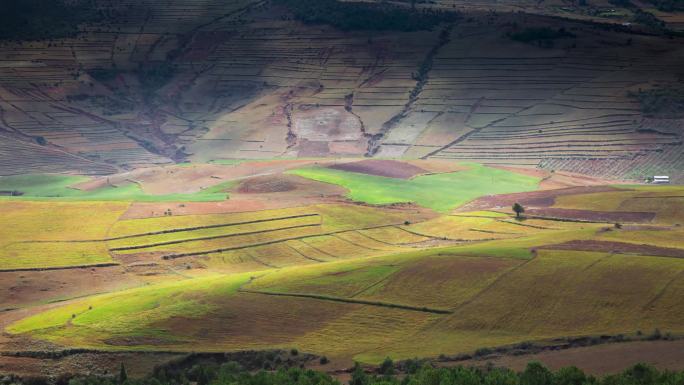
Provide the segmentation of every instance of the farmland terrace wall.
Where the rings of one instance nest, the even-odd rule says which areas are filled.
[[[682,125],[644,118],[636,100],[628,96],[629,91],[675,82],[684,56],[680,38],[614,31],[604,26],[516,13],[471,13],[431,31],[401,32],[340,31],[326,25],[304,25],[292,19],[287,10],[259,0],[222,1],[216,0],[162,2],[155,0],[117,2],[99,0],[99,7],[113,15],[100,22],[81,26],[82,33],[73,38],[39,42],[2,42],[0,49],[0,174],[77,171],[92,174],[108,174],[118,170],[188,160],[201,162],[225,158],[267,158],[285,156],[360,156],[436,158],[565,170],[618,178],[641,178],[657,170],[682,180]],[[557,28],[560,22],[568,33],[550,41],[517,42],[508,36],[530,27]],[[493,6],[490,1],[471,3],[475,8]],[[448,2],[436,1],[431,6],[446,7]]]

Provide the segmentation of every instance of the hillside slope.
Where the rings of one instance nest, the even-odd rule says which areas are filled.
[[[652,174],[670,174],[682,180],[682,117],[646,116],[635,94],[654,88],[681,88],[682,39],[639,24],[628,27],[620,25],[632,19],[565,11],[550,3],[540,7],[518,3],[519,14],[503,3],[491,13],[487,1],[449,9],[440,2],[419,7],[462,11],[427,30],[341,30],[327,24],[302,24],[286,5],[296,1],[174,1],[172,5],[151,0],[124,3],[100,0],[95,3],[106,17],[82,24],[77,35],[30,42],[6,41],[0,45],[0,176],[33,172],[72,172],[103,175],[140,167],[184,161],[203,162],[239,158],[362,156],[453,159],[571,171],[622,179],[641,179]],[[591,10],[609,6],[598,2]]]

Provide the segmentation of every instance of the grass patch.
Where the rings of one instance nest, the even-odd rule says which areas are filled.
[[[540,179],[475,164],[469,164],[469,169],[461,172],[420,176],[410,180],[396,179],[349,172],[321,167],[306,168],[289,171],[288,173],[319,181],[343,186],[349,190],[349,199],[374,204],[385,204],[413,202],[440,212],[446,212],[478,197],[488,194],[500,194],[536,190]]]
[[[169,202],[184,201],[191,202],[222,201],[228,199],[228,194],[224,192],[236,182],[230,181],[221,183],[196,193],[186,194],[176,194],[154,195],[145,193],[138,184],[130,183],[118,187],[107,186],[88,191],[80,190],[69,186],[88,181],[87,177],[49,174],[29,174],[31,175],[8,176],[0,177],[0,191],[18,192],[22,195],[0,197],[3,200],[51,200],[74,201],[131,201],[154,202]]]

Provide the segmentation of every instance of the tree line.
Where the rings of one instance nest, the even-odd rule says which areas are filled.
[[[408,360],[397,366],[388,357],[373,373],[369,373],[358,364],[354,365],[348,385],[657,385],[684,385],[684,371],[662,371],[645,364],[638,364],[620,373],[597,377],[587,374],[575,367],[567,367],[553,372],[538,362],[530,362],[523,371],[517,372],[506,368],[484,367],[466,367],[436,368],[423,361],[417,360]],[[234,361],[222,364],[197,364],[183,369],[164,367],[157,368],[154,373],[145,378],[135,379],[130,378],[123,363],[118,374],[108,377],[77,377],[64,382],[69,385],[342,385],[341,382],[324,372],[296,367],[285,367],[275,370],[248,371]],[[36,380],[28,381],[12,377],[0,377],[0,385],[41,385]]]

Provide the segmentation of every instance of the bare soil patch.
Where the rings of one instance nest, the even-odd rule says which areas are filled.
[[[575,240],[559,244],[543,246],[542,249],[567,250],[592,251],[636,254],[651,256],[659,256],[679,258],[684,258],[684,249],[668,248],[642,244],[636,244],[619,242],[592,240]]]
[[[81,353],[53,359],[26,357],[0,356],[0,373],[11,373],[21,376],[33,377],[42,376],[57,377],[76,374],[87,375],[109,375],[118,373],[121,363],[125,365],[129,377],[139,378],[151,373],[155,367],[167,363],[172,360],[184,357],[184,354],[156,353]]]
[[[615,181],[608,180],[575,173],[562,171],[552,172],[538,168],[497,165],[492,165],[491,167],[543,179],[540,183],[540,189],[545,190],[560,189],[569,187],[582,186],[600,186],[604,185],[615,184]]]
[[[142,168],[127,172],[101,177],[72,186],[76,188],[89,191],[109,185],[118,186],[133,183],[138,183],[146,193],[157,195],[180,193],[188,194],[198,192],[204,189],[227,181],[239,179],[257,175],[276,174],[294,168],[320,162],[313,160],[276,160],[272,161],[264,161],[246,162],[234,165],[208,164],[199,164],[181,167],[176,165],[161,167]]]
[[[526,214],[532,216],[583,221],[606,222],[637,222],[635,223],[649,222],[655,218],[655,213],[649,212],[625,212],[597,211],[568,209],[545,207],[547,208],[538,208],[526,209]]]
[[[315,194],[322,195],[338,195],[342,196],[346,193],[345,189],[334,185],[314,181],[294,175],[278,174],[276,175],[269,175],[253,177],[242,181],[234,191],[241,194],[254,194],[287,193],[298,191],[302,196]],[[278,194],[279,197],[284,194]]]
[[[256,211],[262,210],[270,208],[262,202],[254,199],[240,199],[231,197],[229,200],[217,202],[188,202],[182,203],[160,202],[133,202],[126,212],[122,215],[121,219],[137,219],[155,217],[162,217],[167,210],[171,210],[173,215],[191,215],[214,214]]]
[[[468,165],[463,165],[459,163],[447,160],[433,159],[421,159],[419,160],[408,160],[404,161],[404,162],[426,170],[426,172],[431,173],[446,173],[462,171],[469,169]]]
[[[327,167],[331,168],[351,172],[401,179],[409,179],[417,175],[423,174],[428,172],[424,169],[405,162],[390,160],[363,160],[355,162],[336,164]]]
[[[535,354],[512,356],[505,356],[484,360],[473,360],[457,362],[460,365],[469,365],[480,366],[490,362],[497,366],[507,367],[516,370],[523,370],[529,361],[538,361],[554,370],[569,366],[576,366],[589,374],[600,375],[619,372],[638,363],[648,363],[662,370],[684,370],[684,340],[676,340],[674,341],[645,341],[608,344],[551,351],[547,351]]]
[[[117,266],[112,267],[71,269],[48,271],[0,272],[0,310],[60,298],[64,298],[108,291],[128,286],[135,286],[142,283],[134,277],[127,276],[123,267]]]
[[[481,197],[458,208],[456,212],[463,212],[496,209],[509,209],[516,202],[522,204],[528,211],[528,208],[550,208],[555,202],[556,197],[568,195],[572,195],[615,191],[619,191],[612,186],[577,186],[559,189],[547,190],[489,196]]]

